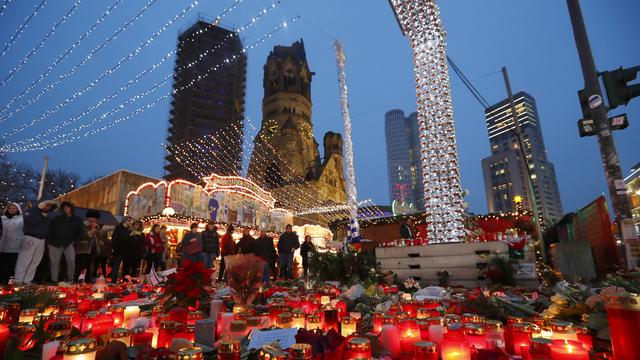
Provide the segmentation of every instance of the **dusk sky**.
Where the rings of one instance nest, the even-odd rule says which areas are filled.
[[[347,79],[349,88],[358,193],[360,200],[370,198],[377,204],[389,204],[384,133],[384,113],[395,107],[411,113],[416,107],[412,54],[407,38],[402,36],[387,0],[282,0],[274,10],[241,35],[246,46],[299,13],[302,17],[248,52],[246,115],[254,127],[261,123],[262,66],[274,45],[287,45],[304,38],[310,69],[316,73],[312,85],[314,132],[319,143],[327,130],[343,132],[332,38],[342,39],[347,56]],[[596,138],[579,138],[576,122],[581,116],[576,91],[584,86],[565,1],[441,0],[439,4],[446,29],[449,55],[491,104],[506,97],[500,68],[507,65],[514,91],[525,90],[536,98],[549,160],[554,163],[565,213],[576,210],[607,191]],[[53,148],[9,155],[40,169],[43,156],[50,156],[50,167],[73,171],[86,178],[125,169],[161,178],[170,101],[166,98],[144,112],[96,134],[84,137],[85,132],[104,126],[171,91],[171,82],[115,113],[76,132],[82,139]],[[77,10],[0,90],[0,109],[18,95],[84,33],[115,0],[48,0],[0,61],[0,82],[75,3],[80,2]],[[73,95],[143,43],[193,0],[157,0],[135,23],[51,91],[6,121],[0,120],[0,134],[5,134],[32,121]],[[77,116],[175,49],[177,35],[202,14],[213,19],[234,0],[200,0],[197,6],[159,35],[156,40],[81,96],[43,120],[3,140],[7,145],[28,138]],[[639,27],[640,1],[581,1],[596,63],[600,71],[640,65]],[[490,154],[483,110],[458,78],[450,72],[463,188],[470,190],[470,210],[479,214],[487,211],[480,159]],[[13,104],[13,109],[36,96],[47,85],[82,61],[85,56],[140,10],[150,0],[125,0],[63,61],[34,90]],[[626,112],[631,125],[614,135],[625,175],[640,159],[640,97],[625,107],[614,110],[613,114]],[[173,56],[118,97],[61,130],[63,134],[118,107],[132,97],[145,91],[173,71]],[[0,44],[5,44],[42,0],[13,0],[0,16]],[[244,0],[221,20],[224,26],[240,28],[273,0]],[[251,126],[245,125],[249,142],[255,134]]]

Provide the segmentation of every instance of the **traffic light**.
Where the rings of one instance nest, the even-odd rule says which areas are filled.
[[[636,84],[628,85],[627,83],[636,79],[637,74],[640,70],[640,66],[623,69],[621,66],[618,70],[608,71],[601,73],[604,85],[609,102],[609,109],[613,109],[620,105],[627,105],[630,100],[635,97],[640,96],[640,84]]]
[[[596,135],[597,131],[597,127],[594,121],[590,119],[579,119],[578,122],[579,133],[580,137],[583,137]]]
[[[592,118],[590,112],[588,101],[588,97],[586,93],[585,89],[583,89],[578,91],[578,95],[583,117],[582,119],[590,119]]]

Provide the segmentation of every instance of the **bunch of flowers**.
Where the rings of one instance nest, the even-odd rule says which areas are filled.
[[[262,275],[264,267],[264,260],[254,255],[241,255],[227,256],[225,259],[226,270],[229,287],[232,289],[232,296],[235,303],[243,305],[251,304],[256,298],[262,279]]]
[[[193,262],[185,260],[182,268],[175,273],[169,275],[165,284],[165,290],[162,298],[165,302],[166,307],[180,306],[194,308],[199,308],[199,305],[208,303],[210,296],[206,288],[211,282],[213,272],[214,271],[204,266],[203,262]]]
[[[402,284],[404,288],[405,292],[411,293],[415,293],[416,291],[420,290],[420,284],[414,279],[410,277],[405,280]]]

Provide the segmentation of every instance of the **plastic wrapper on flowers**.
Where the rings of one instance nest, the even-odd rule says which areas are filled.
[[[265,262],[260,258],[254,255],[241,255],[225,256],[226,270],[229,286],[232,290],[232,297],[236,303],[244,305],[251,304],[256,298],[261,281]]]

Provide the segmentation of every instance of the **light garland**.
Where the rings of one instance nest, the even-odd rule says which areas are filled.
[[[97,123],[105,120],[108,116],[119,112],[128,105],[143,98],[156,90],[160,87],[168,82],[169,76],[163,80],[144,92],[140,95],[136,95],[110,111],[95,118],[88,124],[84,124],[64,134],[58,135],[52,140],[47,140],[37,143],[32,143],[26,146],[20,147],[14,147],[10,144],[0,147],[0,151],[13,152],[23,152],[41,150],[62,145],[101,132],[118,124],[157,105],[162,100],[169,97],[174,93],[189,88],[199,81],[205,78],[213,72],[218,70],[222,66],[236,60],[241,54],[239,53],[224,61],[224,62],[208,69],[205,73],[200,75],[185,85],[157,98],[150,104],[140,107],[133,112],[108,124],[98,128],[88,131],[81,135],[72,135],[86,128],[90,127]],[[277,27],[249,46],[244,48],[240,53],[245,53],[249,50],[254,48],[269,38],[276,32],[287,26],[287,21]],[[295,22],[298,17],[290,19],[289,23]]]
[[[106,97],[104,97],[89,107],[80,114],[46,130],[36,135],[13,143],[12,146],[19,146],[26,145],[60,130],[60,129],[78,121],[104,104],[114,99],[123,92],[139,82],[141,78],[159,68],[162,64],[175,55],[177,51],[171,51],[165,55],[157,62],[148,68],[138,74],[114,92]],[[262,19],[267,13],[275,8],[278,1],[268,8],[260,11],[260,13],[245,25],[239,28],[235,33],[231,33],[224,37],[222,41],[213,48],[209,49],[198,55],[198,59],[194,62],[182,66],[175,69],[173,73],[178,73],[196,65],[210,53],[218,49],[230,39],[256,24],[256,19]],[[167,74],[157,86],[165,85],[175,74]],[[90,85],[98,82],[113,70],[104,73],[97,79],[91,82]],[[38,122],[49,116],[51,113],[47,113],[36,120]],[[212,28],[212,27],[198,32],[193,35],[200,35]],[[75,97],[65,100],[64,105],[76,98]],[[197,36],[191,36],[190,41],[196,40]],[[58,111],[54,109],[52,113]]]
[[[32,19],[36,16],[39,10],[46,5],[47,0],[42,0],[35,9],[25,20],[10,39],[4,46],[0,53],[0,57],[4,56],[10,48],[21,35],[24,30],[28,25]],[[7,3],[2,6],[4,10],[4,8]]]
[[[189,6],[185,8],[166,23],[149,38],[137,46],[135,50],[131,52],[126,56],[119,59],[117,63],[97,77],[82,89],[74,93],[71,97],[66,99],[57,105],[52,109],[47,111],[39,117],[11,131],[3,136],[11,136],[32,126],[45,119],[71,103],[76,99],[94,87],[107,76],[117,71],[123,64],[136,56],[145,48],[151,44],[165,31],[178,20],[185,16],[187,12],[197,7],[198,1],[194,0]],[[57,80],[47,86],[35,97],[30,100],[33,103],[61,83],[65,79],[75,73],[75,71],[87,63],[92,58],[87,56],[83,61],[63,75],[59,76]],[[28,106],[18,108],[13,114],[17,113]]]
[[[4,11],[12,0],[4,0],[3,4],[0,7],[0,16],[4,15]]]
[[[429,243],[459,242],[464,239],[463,206],[462,191],[458,164],[450,85],[446,51],[445,34],[437,5],[434,0],[390,0],[404,33],[408,34],[414,53],[414,69],[416,77],[416,93],[418,100],[417,106],[419,122],[422,167],[426,216]]]
[[[77,64],[64,74],[59,77],[54,83],[59,82],[61,78],[65,78],[73,74],[82,66],[92,59],[96,53],[102,49],[118,37],[118,35],[124,31],[142,17],[145,12],[154,4],[159,0],[150,0],[137,14],[120,27],[104,41],[92,49],[83,59],[79,64]],[[101,21],[95,24],[56,60],[51,66],[25,89],[20,95],[15,96],[5,105],[4,109],[0,110],[0,115],[5,113],[15,101],[19,100],[29,93],[49,74],[51,73],[56,65],[65,58],[78,46],[80,41],[90,34]],[[0,116],[0,123],[5,121],[37,100],[38,99],[32,98],[5,116]],[[103,13],[103,21],[110,13],[109,9]],[[113,8],[122,1],[119,1],[112,6]],[[44,89],[47,89],[52,85],[50,84]],[[42,91],[37,98],[41,97]]]
[[[335,44],[337,69],[338,71],[338,80],[340,92],[340,98],[341,110],[344,126],[345,133],[343,140],[345,151],[346,175],[347,175],[346,184],[347,206],[354,226],[348,231],[348,235],[345,239],[345,250],[352,233],[359,234],[358,211],[357,194],[354,165],[353,147],[352,143],[351,134],[352,130],[351,125],[351,121],[349,112],[348,89],[346,82],[346,73],[345,68],[346,62],[346,58],[343,47],[340,41],[336,39]]]
[[[64,16],[55,23],[51,29],[40,42],[25,55],[20,61],[17,65],[15,65],[9,73],[3,80],[0,84],[0,86],[5,86],[13,77],[28,61],[47,41],[50,37],[54,35],[59,26],[66,22],[69,17],[71,17],[80,4],[82,0],[77,0],[67,12]]]

